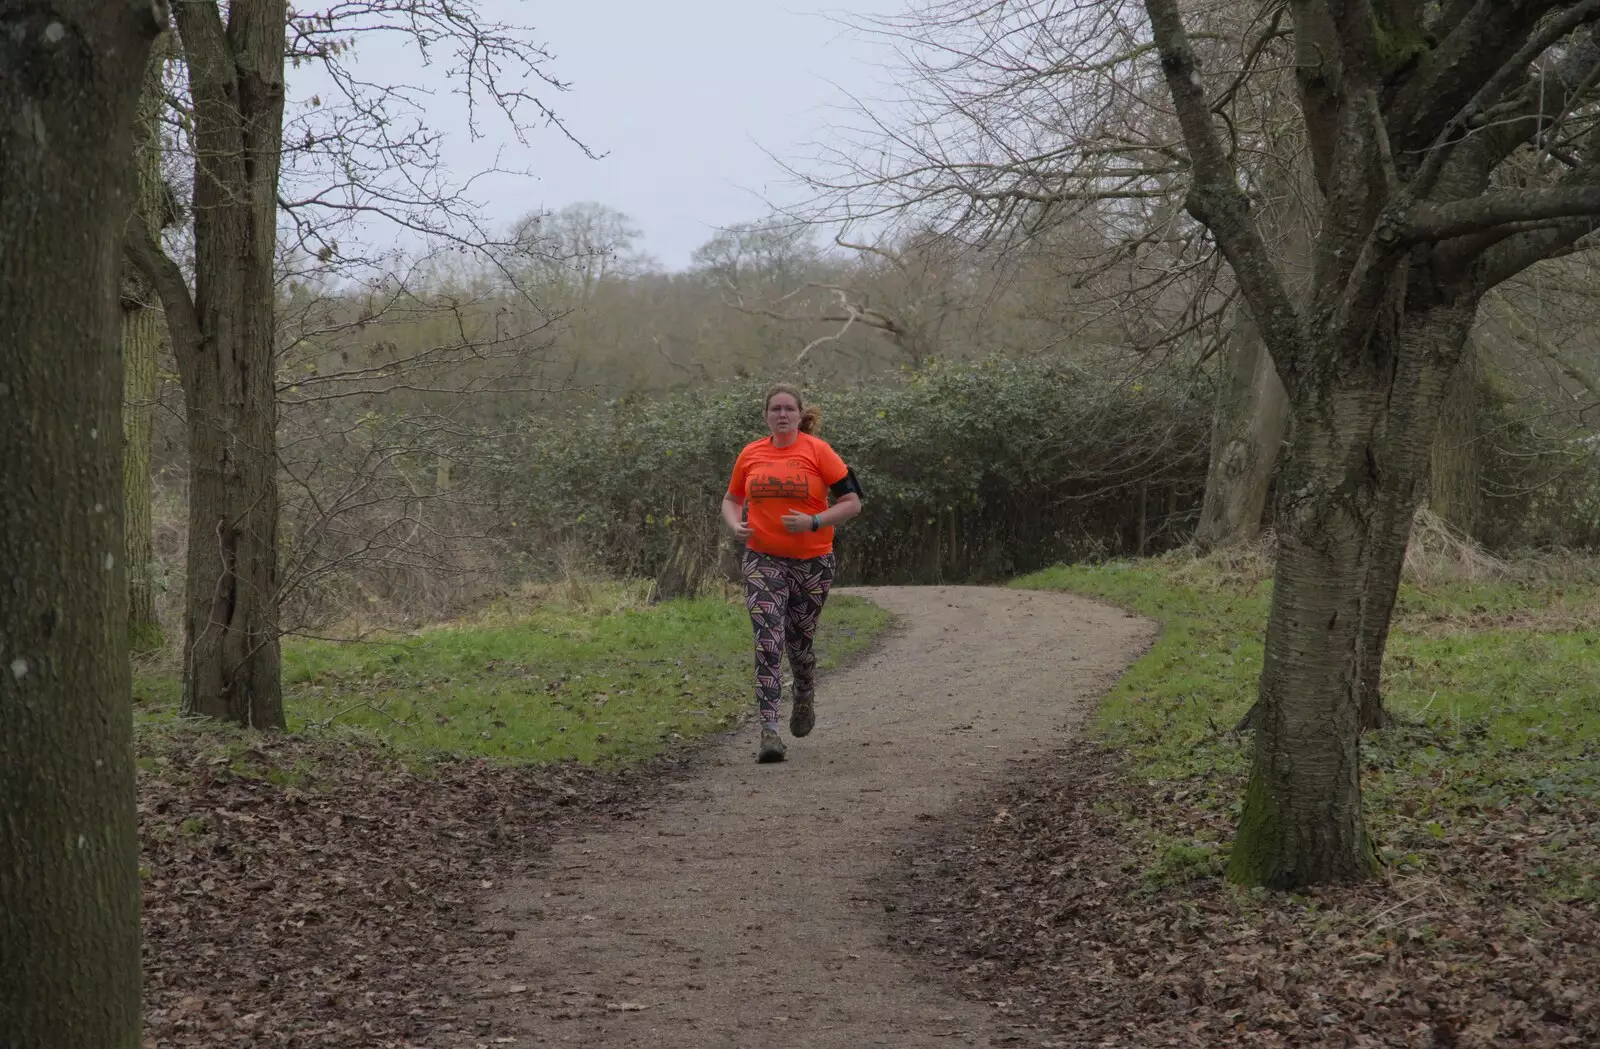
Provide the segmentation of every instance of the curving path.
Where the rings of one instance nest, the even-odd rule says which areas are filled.
[[[1090,705],[1154,636],[1152,624],[1074,596],[993,588],[922,587],[850,589],[898,615],[882,646],[852,667],[821,678],[817,729],[804,740],[790,740],[787,763],[756,766],[754,725],[715,747],[702,768],[639,821],[559,845],[531,878],[506,887],[490,908],[518,932],[494,981],[518,990],[495,1000],[494,1034],[515,1044],[666,1049],[805,1049],[1018,1045],[1020,1034],[1004,1028],[987,1008],[926,983],[886,944],[882,904],[868,887],[897,849],[914,845],[925,820],[943,815],[961,795],[1001,775],[1009,758],[1037,754],[1069,739]]]

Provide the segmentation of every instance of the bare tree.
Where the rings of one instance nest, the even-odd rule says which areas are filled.
[[[1087,343],[1102,347],[1101,363],[1134,372],[1171,363],[1193,374],[1214,359],[1219,373],[1211,471],[1198,533],[1205,545],[1221,545],[1257,531],[1288,412],[1269,357],[1211,241],[1181,208],[1189,176],[1178,127],[1156,83],[1138,69],[1151,46],[1139,11],[1126,5],[1039,0],[998,5],[968,0],[942,0],[903,18],[867,23],[859,28],[889,37],[900,49],[904,93],[891,118],[866,107],[804,177],[818,192],[819,220],[849,226],[928,225],[992,258],[1011,256],[1013,281],[1037,280],[1040,299],[1054,300],[1050,323],[1035,331],[1035,349]],[[1207,54],[1230,72],[1229,83],[1216,97],[1248,189],[1275,229],[1274,248],[1304,255],[1308,234],[1305,141],[1284,98],[1291,55],[1276,8],[1196,0],[1187,9],[1205,24]]]
[[[844,227],[846,240],[881,244],[885,227],[939,231],[944,238],[994,254],[1007,248],[1055,260],[1057,320],[1104,340],[1110,332],[1145,351],[1199,341],[1213,332],[1229,301],[1229,290],[1214,283],[1219,268],[1214,249],[1180,207],[1186,170],[1178,151],[1179,134],[1169,112],[1153,104],[1148,83],[1127,75],[1128,62],[1149,47],[1124,5],[1085,5],[1063,0],[1035,0],[997,5],[974,0],[938,0],[903,18],[863,22],[854,28],[890,39],[901,55],[895,79],[903,94],[887,104],[859,104],[854,124],[841,126],[800,177],[814,189],[813,221]],[[1260,137],[1242,107],[1234,126],[1247,141]],[[1232,17],[1237,5],[1207,4],[1219,21]],[[1221,51],[1242,34],[1218,31],[1215,44]],[[1246,74],[1264,59],[1254,52],[1240,58]]]
[[[56,2],[0,5],[0,216],[0,342],[7,364],[0,378],[0,588],[0,919],[5,964],[0,972],[0,1028],[9,1044],[48,1047],[137,1046],[140,1035],[139,875],[132,759],[120,449],[121,370],[117,367],[118,243],[133,198],[132,127],[147,54],[168,13],[162,3]]]
[[[827,220],[870,225],[917,215],[977,244],[1040,243],[1055,227],[1079,230],[1070,289],[1083,316],[1122,315],[1133,345],[1175,347],[1185,364],[1209,355],[1207,330],[1236,298],[1247,311],[1233,343],[1245,349],[1224,372],[1249,406],[1277,373],[1289,399],[1296,459],[1279,473],[1280,577],[1303,581],[1276,591],[1272,656],[1261,694],[1279,722],[1258,737],[1260,782],[1253,791],[1235,874],[1274,884],[1360,876],[1368,864],[1355,770],[1356,727],[1383,722],[1378,673],[1413,509],[1423,492],[1442,394],[1483,295],[1543,258],[1582,249],[1594,206],[1588,172],[1593,83],[1586,3],[1498,4],[1292,0],[1245,4],[1055,0],[997,5],[950,0],[878,28],[905,44],[911,119],[891,124],[862,107],[867,126],[825,155],[834,173],[812,176]],[[1240,493],[1262,498],[1274,440],[1246,441]],[[1286,194],[1305,215],[1292,239],[1271,204]],[[1295,791],[1288,757],[1268,760],[1290,738],[1305,748]],[[1145,7],[1195,37],[1150,32]],[[1280,249],[1287,238],[1306,242],[1298,265]],[[1216,247],[1231,265],[1212,285]],[[1308,179],[1290,165],[1303,152]],[[1268,157],[1292,177],[1274,179]]]
[[[1212,113],[1217,82],[1204,76],[1176,0],[1144,0],[1193,171],[1186,207],[1213,233],[1236,276],[1288,392],[1294,421],[1277,500],[1279,556],[1261,685],[1253,770],[1229,870],[1235,880],[1284,887],[1367,877],[1375,866],[1361,805],[1358,744],[1364,703],[1376,703],[1376,681],[1412,517],[1425,486],[1428,455],[1449,378],[1457,366],[1479,303],[1490,289],[1545,259],[1582,249],[1600,211],[1600,139],[1590,106],[1600,55],[1588,27],[1600,14],[1596,2],[1426,4],[1419,0],[1294,0],[1289,4],[1301,108],[1321,201],[1311,296],[1297,306],[1240,188],[1236,165]]]
[[[281,339],[278,397],[282,419],[279,462],[284,502],[279,598],[285,632],[323,631],[358,605],[350,596],[383,608],[391,621],[450,608],[448,594],[486,554],[493,514],[482,481],[498,468],[496,443],[506,426],[549,388],[540,371],[554,362],[550,345],[559,316],[541,316],[495,273],[476,280],[430,272],[426,258],[366,286],[335,293],[301,287],[280,301]]]
[[[460,63],[453,71],[468,100],[467,124],[475,131],[482,105],[506,115],[519,136],[527,126],[526,111],[559,124],[529,86],[562,87],[541,71],[545,53],[528,43],[525,31],[480,17],[475,4],[373,0],[291,15],[284,0],[209,1],[180,4],[177,17],[186,89],[174,104],[192,164],[192,261],[134,225],[130,251],[161,297],[184,389],[190,463],[188,589],[185,619],[184,711],[261,727],[283,726],[279,658],[281,579],[279,541],[278,369],[281,328],[276,310],[281,280],[291,282],[331,267],[379,267],[384,259],[360,247],[361,222],[372,219],[471,249],[497,240],[480,223],[472,200],[445,176],[438,134],[412,115],[420,110],[420,93],[410,87],[363,81],[349,59],[358,41],[392,34],[411,42],[422,56],[444,50]],[[286,111],[285,61],[319,67],[329,91]],[[287,229],[286,250],[279,250],[280,220]]]
[[[805,341],[787,364],[785,375],[801,370],[818,347],[838,343],[854,330],[876,333],[894,346],[898,358],[915,367],[941,351],[944,326],[960,308],[953,291],[960,260],[941,238],[928,232],[875,243],[858,243],[836,237],[834,247],[850,254],[825,258],[810,239],[811,226],[771,222],[749,224],[724,232],[696,254],[705,274],[716,280],[725,304],[743,313],[793,325],[828,326],[827,332]]]
[[[175,12],[192,104],[194,288],[147,228],[137,222],[129,228],[133,254],[163,302],[185,394],[190,466],[189,586],[185,622],[183,711],[263,728],[283,728],[276,605],[278,504],[273,310],[279,164],[285,99],[284,40],[289,11],[283,0],[239,0],[224,8],[218,3],[181,3]]]
[[[542,298],[571,299],[581,303],[590,301],[601,282],[629,277],[655,268],[655,262],[637,247],[642,234],[628,215],[597,202],[574,203],[555,211],[535,211],[524,216],[514,224],[509,237],[512,247],[507,263],[510,268],[529,270]]]

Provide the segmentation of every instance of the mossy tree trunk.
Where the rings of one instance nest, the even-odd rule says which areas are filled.
[[[1298,414],[1276,508],[1278,555],[1263,668],[1255,712],[1252,771],[1228,870],[1232,880],[1285,888],[1320,881],[1354,880],[1370,874],[1371,862],[1360,797],[1357,713],[1347,676],[1357,640],[1362,583],[1359,571],[1367,536],[1361,520],[1370,509],[1370,494],[1360,487],[1344,490],[1327,480],[1361,464],[1374,407],[1372,398],[1360,389],[1333,390]]]
[[[146,56],[166,14],[163,6],[56,1],[0,8],[0,175],[0,449],[0,776],[0,1041],[33,1049],[136,1049],[140,1044],[140,906],[123,552],[120,414],[122,375],[117,357],[120,239],[132,199],[132,127]]]
[[[1447,377],[1454,368],[1472,316],[1471,304],[1445,301],[1405,315],[1395,332],[1377,331],[1364,355],[1371,372],[1329,381],[1299,404],[1276,509],[1279,552],[1258,701],[1254,714],[1255,742],[1252,775],[1228,872],[1235,880],[1278,888],[1363,879],[1375,869],[1361,806],[1359,747],[1361,729],[1382,724],[1377,679],[1412,522],[1425,485],[1429,452]],[[1425,301],[1420,287],[1410,302]]]

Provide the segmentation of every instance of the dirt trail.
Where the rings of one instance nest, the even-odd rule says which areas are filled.
[[[821,679],[815,733],[790,744],[787,763],[757,766],[753,725],[713,751],[701,771],[673,789],[642,820],[559,845],[533,878],[511,885],[491,903],[495,924],[518,928],[516,939],[486,983],[527,988],[495,999],[493,1032],[518,1044],[677,1049],[830,1048],[1025,1045],[986,1008],[929,985],[886,943],[883,902],[869,886],[897,849],[914,844],[923,821],[946,812],[957,797],[1000,775],[1008,760],[1057,746],[1075,730],[1090,704],[1152,637],[1151,624],[1068,595],[998,589],[929,587],[852,590],[897,614],[899,622],[878,650],[853,667]]]

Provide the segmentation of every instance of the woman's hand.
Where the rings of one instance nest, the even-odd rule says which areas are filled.
[[[725,495],[722,505],[722,515],[725,523],[734,537],[741,541],[748,540],[751,534],[751,528],[743,521],[743,503]]]
[[[792,509],[782,517],[782,522],[786,530],[791,533],[799,533],[812,531],[813,515],[805,513]]]

